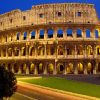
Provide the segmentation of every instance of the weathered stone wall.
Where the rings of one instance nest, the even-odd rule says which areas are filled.
[[[19,10],[14,10],[10,12],[0,15],[0,30],[2,30],[12,28],[19,27],[25,25],[36,25],[40,24],[57,23],[84,23],[97,24],[99,22],[98,19],[97,14],[95,10],[94,5],[90,4],[86,4],[72,3],[61,3],[63,4],[59,3],[61,4],[48,4],[33,6],[31,10],[23,11],[23,12]]]

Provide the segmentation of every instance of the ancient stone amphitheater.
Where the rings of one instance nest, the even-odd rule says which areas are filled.
[[[61,74],[95,74],[100,73],[100,46],[99,39],[100,27],[100,23],[95,8],[93,4],[68,3],[61,3],[59,4],[46,4],[34,6],[29,10],[25,11],[18,10],[14,10],[0,15],[0,64],[5,64],[6,68],[11,71],[12,71],[17,74],[31,74],[35,75],[42,74],[54,74],[52,75]]]

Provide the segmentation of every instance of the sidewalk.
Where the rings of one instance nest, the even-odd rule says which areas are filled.
[[[24,82],[18,81],[18,85],[25,88],[30,89],[34,91],[38,91],[37,92],[51,96],[56,96],[61,98],[62,96],[63,100],[100,100],[100,98],[93,97],[79,94],[70,92],[68,92],[56,89],[46,87],[38,85],[28,83]]]

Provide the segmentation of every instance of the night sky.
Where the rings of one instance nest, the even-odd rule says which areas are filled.
[[[75,2],[86,3],[90,3],[95,4],[95,7],[97,11],[99,18],[100,20],[100,0],[0,0],[0,14],[2,14],[6,12],[8,12],[12,10],[18,9],[25,10],[31,9],[32,5],[44,4],[47,3],[45,4],[50,3],[63,3],[67,2],[65,3],[70,2]]]

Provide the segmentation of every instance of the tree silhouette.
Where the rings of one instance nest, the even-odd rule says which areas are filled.
[[[0,100],[3,100],[3,97],[7,97],[5,98],[10,97],[15,93],[13,92],[16,92],[17,88],[17,84],[16,86],[17,81],[15,76],[14,73],[13,73],[10,71],[6,70],[4,65],[0,66]]]

